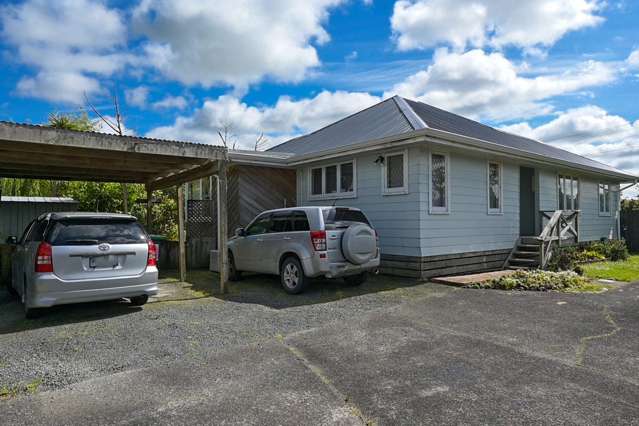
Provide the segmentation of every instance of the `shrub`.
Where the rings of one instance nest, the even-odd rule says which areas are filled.
[[[483,288],[509,290],[544,291],[555,290],[559,291],[584,289],[590,285],[589,280],[573,272],[565,271],[561,272],[557,272],[537,270],[520,270],[510,275],[479,283],[473,283],[465,286],[469,288]]]
[[[607,260],[617,261],[618,260],[627,260],[629,253],[624,240],[607,240],[599,242],[582,244],[575,246],[555,248],[551,259],[547,267],[550,271],[566,271],[579,269],[579,264]]]

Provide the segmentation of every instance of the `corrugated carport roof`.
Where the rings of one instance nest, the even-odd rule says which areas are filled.
[[[0,177],[16,177],[25,178],[135,183],[147,184],[152,190],[176,185],[195,179],[216,173],[218,169],[218,161],[226,159],[227,153],[226,148],[217,146],[130,136],[122,136],[93,132],[80,132],[35,125],[0,122]]]

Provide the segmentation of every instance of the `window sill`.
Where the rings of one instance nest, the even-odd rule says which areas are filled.
[[[346,199],[350,199],[357,198],[357,197],[356,193],[333,193],[335,194],[315,195],[310,195],[307,200],[316,200],[320,201],[323,200]]]
[[[450,213],[450,211],[448,210],[430,210],[429,213],[431,215],[449,215]]]
[[[402,195],[406,195],[409,192],[407,188],[394,188],[391,190],[383,190],[382,193],[383,196]]]
[[[503,216],[503,211],[488,211],[487,213],[488,215],[497,216]]]

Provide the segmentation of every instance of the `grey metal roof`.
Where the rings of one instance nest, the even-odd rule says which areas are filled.
[[[426,124],[431,128],[477,139],[520,150],[527,152],[545,156],[552,159],[566,161],[580,165],[617,173],[625,173],[608,165],[538,141],[502,131],[480,123],[421,102],[405,99],[407,103]]]
[[[393,99],[390,98],[329,125],[310,134],[293,139],[271,148],[266,152],[286,152],[298,155],[308,154],[382,138],[409,132],[414,130]]]
[[[629,176],[629,174],[605,164],[535,140],[502,131],[469,119],[423,103],[395,96],[307,135],[290,140],[270,149],[271,152],[288,152],[298,156],[319,153],[356,144],[429,128],[483,141],[531,154],[539,155],[552,159],[602,171]]]
[[[28,196],[2,196],[0,199],[1,202],[29,203],[79,203],[72,198],[62,197],[50,197]]]

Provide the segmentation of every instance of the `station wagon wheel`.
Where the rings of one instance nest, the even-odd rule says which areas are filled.
[[[298,294],[304,291],[307,284],[308,280],[298,259],[294,257],[287,257],[282,263],[280,269],[280,275],[281,283],[285,291],[290,294]]]

